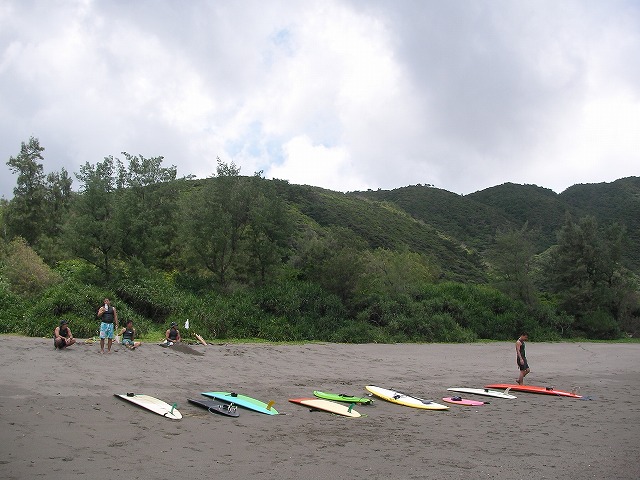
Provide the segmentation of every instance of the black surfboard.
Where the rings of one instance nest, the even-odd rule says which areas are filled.
[[[212,413],[216,413],[233,417],[239,417],[239,413],[235,405],[222,402],[218,401],[214,399],[193,399],[187,398],[188,402],[201,407],[208,409]]]

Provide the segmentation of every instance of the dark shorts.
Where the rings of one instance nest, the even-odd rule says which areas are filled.
[[[61,349],[65,348],[67,345],[65,340],[64,339],[60,339],[58,340],[54,339],[54,347]]]
[[[529,369],[528,363],[526,359],[525,358],[524,363],[521,364],[518,358],[517,360],[517,364],[520,370],[523,371]]]

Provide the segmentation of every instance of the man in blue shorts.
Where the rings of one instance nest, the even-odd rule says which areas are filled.
[[[104,353],[104,347],[105,339],[107,339],[107,353],[111,353],[111,349],[114,336],[114,326],[118,328],[118,319],[116,310],[110,303],[110,299],[105,298],[103,304],[98,311],[97,315],[101,320],[99,337],[100,335],[100,353]]]

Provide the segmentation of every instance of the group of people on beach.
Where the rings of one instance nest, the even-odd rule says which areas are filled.
[[[116,309],[111,304],[109,299],[105,298],[103,303],[98,310],[97,315],[101,320],[99,333],[100,341],[100,353],[105,353],[105,340],[107,340],[107,353],[110,353],[115,334],[114,333],[118,326],[118,317]],[[519,370],[519,376],[516,382],[520,385],[524,384],[524,378],[530,371],[526,356],[525,343],[528,339],[528,334],[523,332],[516,342],[515,346],[517,358],[516,359]],[[66,320],[61,320],[59,326],[54,329],[54,346],[59,350],[74,344],[75,340]],[[142,345],[140,341],[135,340],[135,329],[131,320],[127,320],[126,326],[121,329],[119,334],[122,338],[121,343],[132,350]],[[168,345],[172,345],[181,341],[181,336],[176,323],[172,322],[169,329],[165,331],[165,341]]]
[[[117,309],[112,306],[109,298],[105,298],[103,303],[99,308],[97,312],[97,317],[101,320],[99,332],[100,344],[100,353],[105,354],[105,339],[107,348],[106,353],[110,353],[116,334],[116,329],[119,327]],[[54,330],[54,347],[57,349],[63,349],[74,344],[76,341],[68,325],[68,321],[63,319]],[[141,345],[140,341],[135,340],[136,332],[132,320],[127,320],[124,327],[117,334],[122,337],[120,343],[126,347],[133,350]],[[165,331],[165,341],[169,344],[177,343],[181,341],[181,336],[176,323],[172,322],[169,329]]]

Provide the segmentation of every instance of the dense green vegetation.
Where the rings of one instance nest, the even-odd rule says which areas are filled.
[[[105,295],[112,299],[121,319],[132,319],[140,335],[158,336],[172,320],[182,324],[188,319],[192,330],[208,338],[255,338],[276,341],[394,342],[465,342],[480,339],[513,339],[524,329],[537,341],[579,337],[611,339],[639,332],[640,292],[638,282],[640,259],[640,179],[633,177],[608,184],[575,186],[560,194],[534,186],[507,184],[464,196],[421,185],[392,190],[344,193],[241,174],[238,166],[218,161],[217,171],[208,179],[177,178],[176,167],[163,167],[163,157],[149,158],[122,153],[123,159],[108,157],[95,164],[86,163],[74,175],[80,186],[74,190],[67,171],[44,174],[42,163],[44,150],[33,137],[7,163],[18,176],[13,199],[0,203],[0,332],[48,337],[61,318],[68,320],[77,337],[94,337],[99,325],[95,312]]]

